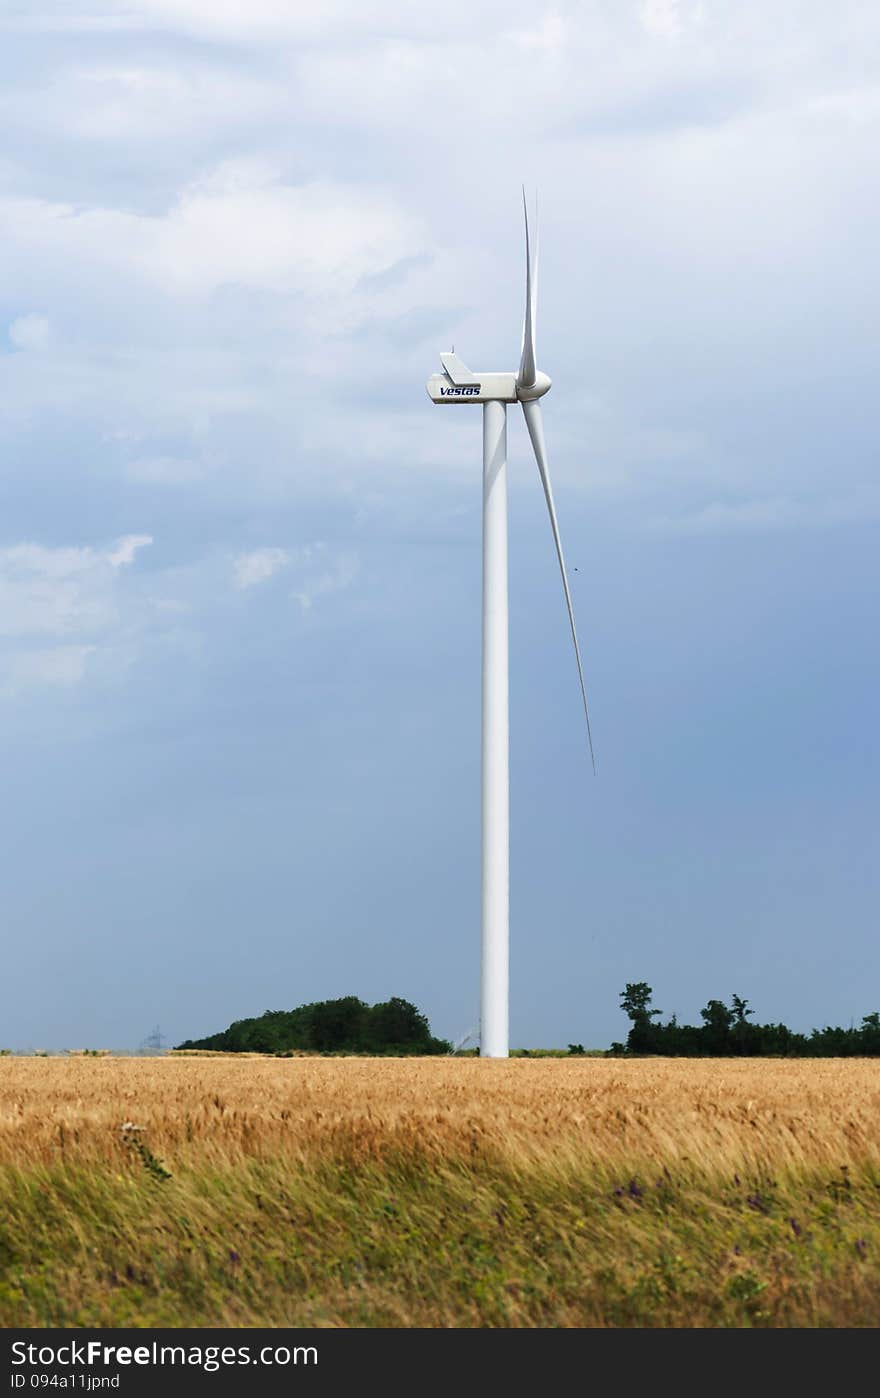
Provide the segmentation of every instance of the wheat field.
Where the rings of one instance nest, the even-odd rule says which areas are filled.
[[[866,1326],[880,1323],[880,1065],[876,1060],[362,1059],[169,1056],[165,1058],[9,1058],[0,1060],[0,1323],[7,1325],[629,1326]]]

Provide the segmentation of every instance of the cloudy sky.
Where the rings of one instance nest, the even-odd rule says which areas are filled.
[[[616,1002],[626,980],[649,980],[659,1008],[693,1021],[709,997],[747,996],[761,1019],[846,1024],[879,1007],[877,635],[880,14],[868,0],[586,0],[559,4],[450,0],[438,7],[344,0],[6,0],[0,19],[0,451],[0,734],[3,957],[0,1042],[16,1048],[136,1046],[158,1021],[172,1043],[256,1012],[344,994],[414,999],[439,1033],[457,1039],[477,1022],[479,955],[480,427],[477,411],[438,412],[423,385],[450,344],[475,368],[515,368],[523,307],[520,183],[541,189],[540,363],[554,378],[544,422],[584,655],[599,770],[593,779],[552,539],[520,415],[511,419],[512,1041],[604,1046],[627,1029]]]

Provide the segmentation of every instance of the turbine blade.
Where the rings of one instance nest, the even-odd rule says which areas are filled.
[[[536,366],[536,307],[537,285],[537,225],[536,229],[534,261],[531,252],[528,216],[525,190],[523,186],[523,202],[525,225],[526,255],[526,300],[523,326],[521,360],[516,382],[523,387],[530,387],[535,384],[537,371]]]
[[[522,401],[522,407],[535,455],[545,495],[560,568],[576,658],[587,728],[590,755],[594,774],[596,769],[583,670],[570,592],[549,473],[544,438],[541,408],[538,400]]]

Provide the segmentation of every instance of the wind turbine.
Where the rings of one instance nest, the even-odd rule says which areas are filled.
[[[526,295],[520,364],[517,372],[472,373],[454,352],[440,354],[443,372],[427,379],[427,393],[435,404],[482,404],[483,415],[482,728],[482,931],[480,1052],[482,1057],[505,1058],[509,1055],[509,746],[508,679],[507,403],[521,403],[543,487],[560,569],[574,647],[593,769],[595,765],[582,663],[545,449],[540,399],[551,387],[551,379],[536,367],[537,231],[532,257],[526,199],[523,191],[526,249]]]

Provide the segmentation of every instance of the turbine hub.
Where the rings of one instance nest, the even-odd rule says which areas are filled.
[[[518,399],[522,402],[536,400],[548,392],[552,382],[549,375],[537,370],[534,384],[527,387],[517,384],[516,389]]]

